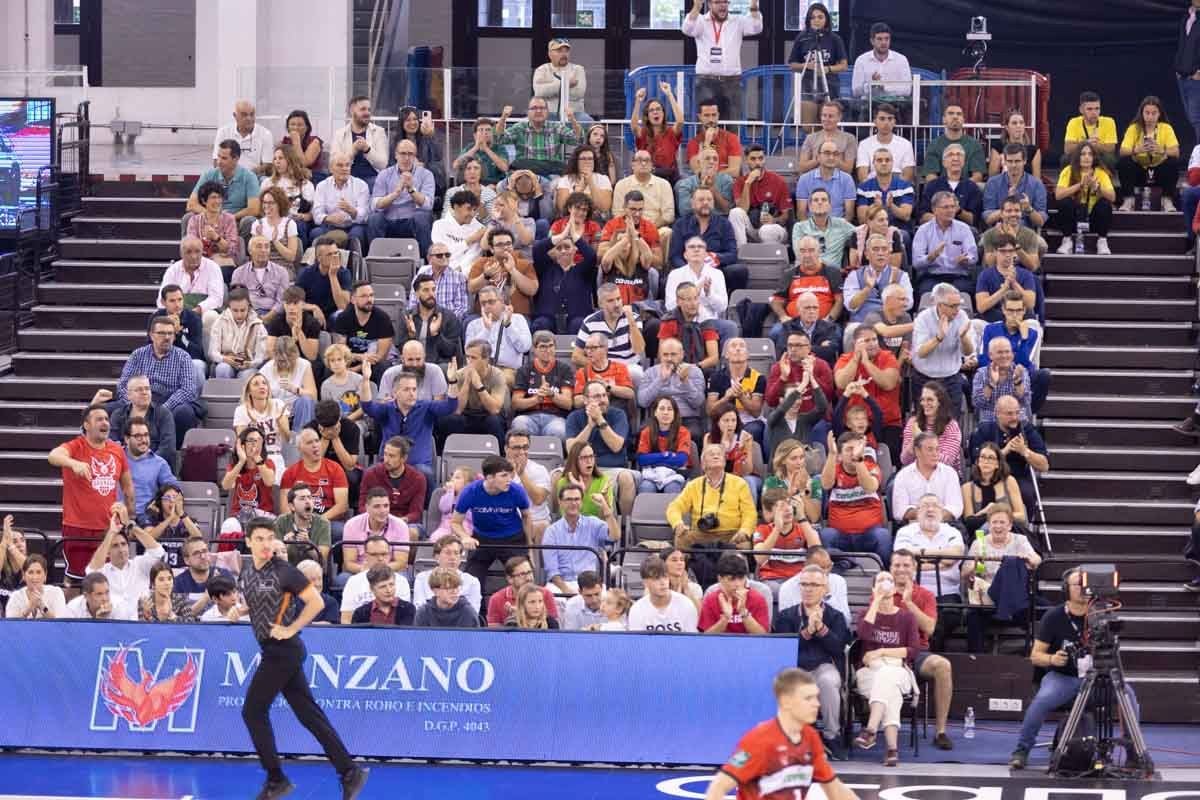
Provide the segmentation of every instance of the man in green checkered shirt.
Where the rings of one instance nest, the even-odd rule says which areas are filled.
[[[496,127],[498,145],[512,145],[515,149],[513,161],[509,164],[511,170],[528,169],[544,177],[550,174],[560,174],[568,155],[568,148],[572,149],[579,144],[583,137],[582,128],[568,107],[565,122],[548,122],[548,106],[544,98],[534,97],[529,101],[527,120],[505,127],[512,110],[511,106],[505,106]]]

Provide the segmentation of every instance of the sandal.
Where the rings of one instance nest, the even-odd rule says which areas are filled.
[[[868,730],[864,730],[855,738],[855,743],[860,749],[869,750],[873,748],[876,742],[876,732]]]
[[[896,767],[898,764],[898,750],[894,749],[888,749],[883,764],[886,767]]]

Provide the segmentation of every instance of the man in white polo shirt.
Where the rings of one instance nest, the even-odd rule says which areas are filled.
[[[379,535],[370,535],[364,544],[365,555],[362,561],[363,570],[355,574],[347,581],[343,590],[340,612],[340,624],[350,624],[354,612],[359,606],[372,601],[374,597],[367,579],[367,573],[374,564],[389,564],[391,547],[387,539]],[[395,572],[396,597],[401,600],[409,601],[411,596],[410,588],[406,578],[401,572]]]
[[[217,160],[220,142],[231,139],[238,142],[241,149],[238,165],[253,172],[257,171],[260,166],[272,162],[274,150],[274,138],[269,130],[256,122],[256,108],[249,100],[238,100],[232,114],[234,122],[221,126],[217,131],[214,141],[212,153],[213,167],[217,166]]]

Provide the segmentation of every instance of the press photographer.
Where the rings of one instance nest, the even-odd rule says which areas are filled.
[[[1110,612],[1093,608],[1093,600],[1085,589],[1083,566],[1069,569],[1063,576],[1063,587],[1067,602],[1048,611],[1042,619],[1032,649],[1030,658],[1033,666],[1046,670],[1036,695],[1030,703],[1022,723],[1017,746],[1010,758],[1009,765],[1012,769],[1023,769],[1041,726],[1047,715],[1059,707],[1076,700],[1098,653],[1104,660],[1112,659],[1112,665],[1101,664],[1096,666],[1111,667],[1120,672],[1108,619],[1093,619],[1089,628],[1089,614],[1107,617]],[[1122,680],[1122,684],[1136,718],[1138,714],[1137,700],[1131,687]],[[1126,745],[1126,764],[1132,764],[1135,757],[1132,747]],[[1110,641],[1096,642],[1097,630],[1109,635],[1100,637]]]

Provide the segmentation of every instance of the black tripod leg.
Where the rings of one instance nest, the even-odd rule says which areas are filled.
[[[1095,682],[1095,672],[1089,672],[1081,686],[1064,727],[1060,733],[1057,745],[1051,756],[1048,772],[1052,774],[1058,771],[1060,763],[1070,742],[1074,738],[1080,722],[1088,706]]]
[[[1126,691],[1123,677],[1118,670],[1113,670],[1111,679],[1116,697],[1116,702],[1124,729],[1125,734],[1132,744],[1133,753],[1139,762],[1135,765],[1126,764],[1126,767],[1136,767],[1153,774],[1154,766],[1141,731],[1139,720]]]

